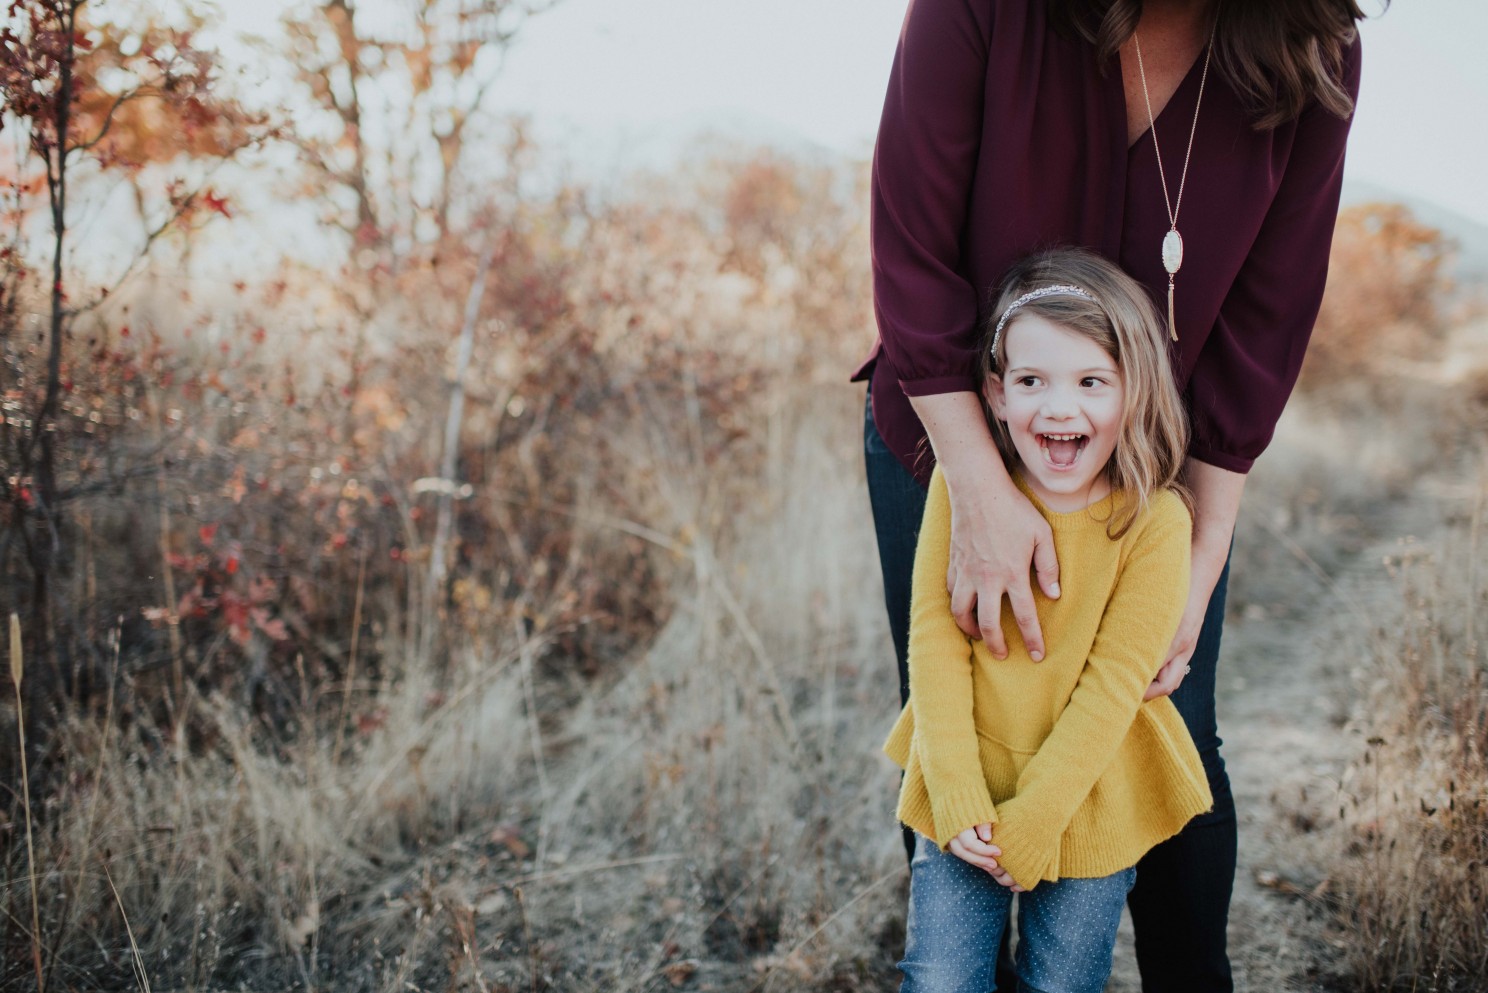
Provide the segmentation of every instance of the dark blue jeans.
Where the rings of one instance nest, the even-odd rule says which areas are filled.
[[[1211,598],[1187,677],[1171,698],[1187,724],[1204,764],[1215,801],[1213,810],[1192,820],[1180,834],[1150,851],[1139,864],[1137,882],[1128,899],[1136,931],[1136,948],[1144,993],[1231,993],[1233,986],[1226,945],[1226,927],[1236,865],[1237,843],[1235,808],[1220,748],[1215,705],[1215,687],[1229,567],[1227,563]],[[871,395],[865,414],[864,438],[867,479],[877,538],[891,633],[897,658],[901,705],[908,699],[907,646],[911,579],[915,547],[926,498],[925,491],[889,450],[872,422]],[[913,854],[913,836],[906,833],[906,853]]]

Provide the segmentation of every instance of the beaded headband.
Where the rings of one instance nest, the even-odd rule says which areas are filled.
[[[1003,332],[1008,322],[1021,307],[1036,300],[1055,295],[1069,295],[1079,297],[1099,305],[1099,301],[1089,292],[1078,286],[1067,284],[1055,284],[1042,287],[1024,294],[1013,301],[1003,313],[996,325],[990,351],[995,356]]]

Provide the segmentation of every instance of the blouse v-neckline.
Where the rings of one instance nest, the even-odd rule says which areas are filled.
[[[1103,76],[1111,122],[1108,130],[1110,171],[1103,244],[1105,252],[1112,258],[1120,257],[1130,179],[1134,172],[1142,171],[1145,183],[1149,172],[1151,181],[1157,183],[1159,178],[1151,135],[1151,125],[1140,134],[1135,142],[1127,145],[1127,105],[1122,71],[1119,64],[1113,69],[1109,66]],[[1165,121],[1176,107],[1186,107],[1191,115],[1194,98],[1189,93],[1197,84],[1197,75],[1204,56],[1202,49],[1154,121]]]
[[[1118,50],[1116,72],[1107,72],[1107,77],[1114,80],[1115,96],[1119,111],[1120,137],[1128,157],[1142,145],[1151,143],[1152,122],[1137,135],[1136,139],[1127,144],[1125,138],[1130,108],[1127,102],[1124,83],[1124,69],[1120,62],[1122,55]],[[1152,120],[1164,120],[1173,106],[1182,97],[1186,98],[1197,74],[1205,60],[1206,48],[1202,46],[1165,104]]]

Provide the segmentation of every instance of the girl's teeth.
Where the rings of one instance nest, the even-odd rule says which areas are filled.
[[[1045,434],[1040,436],[1040,447],[1050,464],[1063,467],[1072,466],[1078,458],[1084,447],[1085,435],[1077,433]],[[1057,453],[1051,450],[1051,446],[1057,446]]]

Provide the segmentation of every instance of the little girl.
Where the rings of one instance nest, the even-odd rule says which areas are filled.
[[[1001,284],[981,351],[984,408],[1009,473],[1052,527],[1063,595],[1051,601],[1034,590],[1047,653],[1033,662],[1004,603],[1008,657],[999,661],[957,627],[946,586],[952,518],[947,484],[938,467],[932,477],[914,565],[909,645],[910,697],[884,748],[904,770],[898,818],[916,831],[902,991],[992,990],[997,951],[1014,891],[1021,893],[1016,964],[1021,989],[1043,993],[1100,993],[1109,975],[1119,916],[1142,855],[1213,804],[1206,777],[1185,725],[1168,698],[1142,702],[1181,621],[1189,578],[1191,514],[1177,479],[1187,445],[1186,419],[1169,367],[1164,324],[1143,289],[1111,263],[1085,251],[1064,248],[1019,262]]]

